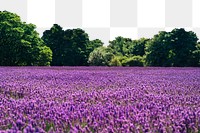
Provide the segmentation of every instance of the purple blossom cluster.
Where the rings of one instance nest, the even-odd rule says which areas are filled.
[[[152,133],[195,133],[200,132],[200,68],[142,68],[112,67],[0,67],[0,132],[4,133],[31,133],[35,132],[40,133],[48,132],[51,133],[55,132],[62,133],[66,132],[75,133],[79,132],[84,133],[96,132],[101,133],[143,133],[147,132]]]

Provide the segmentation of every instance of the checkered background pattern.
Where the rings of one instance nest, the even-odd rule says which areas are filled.
[[[115,37],[119,36],[128,37],[134,39],[138,39],[142,37],[150,38],[159,31],[163,30],[170,31],[174,28],[178,28],[182,27],[187,30],[191,30],[195,32],[200,39],[200,0],[0,0],[0,9],[1,11],[5,10],[16,13],[21,16],[22,21],[29,23],[33,23],[37,25],[37,31],[42,35],[43,31],[48,29],[55,23],[59,24],[65,29],[77,28],[81,28],[85,30],[89,35],[91,40],[97,38],[101,39],[107,46],[109,40],[113,40]]]

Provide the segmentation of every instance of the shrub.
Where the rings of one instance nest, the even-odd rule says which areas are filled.
[[[125,66],[144,66],[144,61],[143,57],[139,56],[135,56],[131,57],[128,57],[124,60],[122,60],[122,65]]]
[[[121,61],[120,63],[119,57],[115,56],[114,59],[113,57],[110,63],[110,66],[122,66]]]

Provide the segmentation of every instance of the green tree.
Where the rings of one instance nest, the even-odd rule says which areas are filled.
[[[95,50],[91,52],[89,56],[88,63],[93,66],[109,66],[110,62],[114,56],[112,52],[112,49],[104,47],[99,47],[95,49],[93,49]]]
[[[138,40],[132,40],[132,43],[129,45],[128,50],[129,48],[128,52],[129,57],[130,55],[133,56],[144,56],[145,54],[145,45],[149,40],[150,39],[142,38]]]
[[[43,34],[42,38],[43,40],[50,49],[52,50],[53,54],[51,65],[53,66],[55,65],[59,66],[63,65],[64,60],[63,56],[64,50],[64,43],[65,45],[64,38],[64,31],[61,26],[57,25],[59,24],[54,24],[51,28],[50,30],[46,30]]]
[[[138,40],[132,40],[129,38],[124,38],[120,36],[118,37],[116,37],[115,40],[109,42],[109,43],[108,47],[112,48],[114,52],[114,54],[120,56],[118,55],[127,56],[138,56],[136,55],[143,56],[145,53],[145,45],[149,39],[143,38],[142,38]]]
[[[39,38],[39,34],[36,31],[36,26],[32,24],[26,24],[25,22],[21,22],[20,18],[17,14],[11,13],[7,11],[0,11],[0,65],[9,66],[13,66],[30,65],[28,66],[35,65],[49,65],[52,59],[52,52],[49,47],[46,46],[41,38]]]
[[[181,28],[182,29],[175,29],[170,32],[165,32],[163,31],[158,34],[154,36],[152,40],[147,42],[146,49],[146,65],[151,66],[179,66],[177,67],[184,66],[196,66],[197,62],[195,61],[200,57],[195,57],[193,53],[197,50],[197,47],[196,47],[198,39],[195,33],[191,31],[188,32]]]
[[[95,49],[99,47],[102,47],[104,43],[99,39],[94,39],[96,40],[90,40],[88,43],[87,47],[87,51],[88,55]]]
[[[71,55],[65,56],[67,60],[65,60],[65,64],[63,65],[78,66],[85,66],[89,64],[87,62],[89,54],[87,51],[87,50],[89,43],[89,37],[87,33],[83,30],[79,28],[78,29],[66,30],[65,32],[66,34],[64,35],[69,35],[68,38],[69,36],[70,40],[67,40],[66,46],[67,44],[68,46],[65,52],[66,52],[65,55],[67,55],[67,52],[71,53],[69,54]],[[70,35],[71,33],[71,37]],[[68,62],[69,60],[69,64]],[[68,33],[69,31],[69,34]]]
[[[128,54],[129,48],[132,42],[133,41],[129,38],[124,38],[120,36],[118,37],[116,37],[115,40],[111,41],[109,41],[109,43],[108,47],[112,49],[113,49],[114,54],[117,55],[122,55],[124,56]]]
[[[183,29],[176,29],[172,30],[171,34],[170,49],[171,51],[169,52],[173,53],[170,59],[171,59],[172,62],[171,63],[172,66],[193,66],[193,56],[192,52],[196,50],[196,47],[198,39],[195,33],[191,31],[188,32],[186,31],[182,28]]]
[[[170,34],[164,31],[160,32],[158,33],[160,34],[155,35],[151,40],[147,42],[146,47],[146,65],[149,66],[170,66],[168,59],[169,53],[170,48],[169,47]]]
[[[192,65],[192,66],[196,66],[194,67],[200,66],[200,42],[198,42],[198,44],[196,46],[196,50],[193,51],[193,57],[192,62],[193,60]]]
[[[44,33],[42,38],[46,44],[50,47],[53,52],[53,58],[52,65],[59,66],[86,66],[88,65],[87,60],[88,62],[89,55],[94,49],[98,47],[103,46],[103,43],[98,39],[90,41],[89,38],[88,34],[83,30],[79,28],[77,29],[71,29],[63,30],[62,27],[56,24],[54,24],[52,28],[50,30],[46,30]]]

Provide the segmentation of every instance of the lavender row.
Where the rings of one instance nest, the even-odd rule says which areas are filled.
[[[94,67],[5,67],[0,67],[0,132],[8,132],[12,133],[19,132],[27,133],[32,132],[86,132],[98,132],[102,133],[109,132],[148,132],[152,133],[159,132],[196,132],[200,131],[200,68],[148,68]]]

